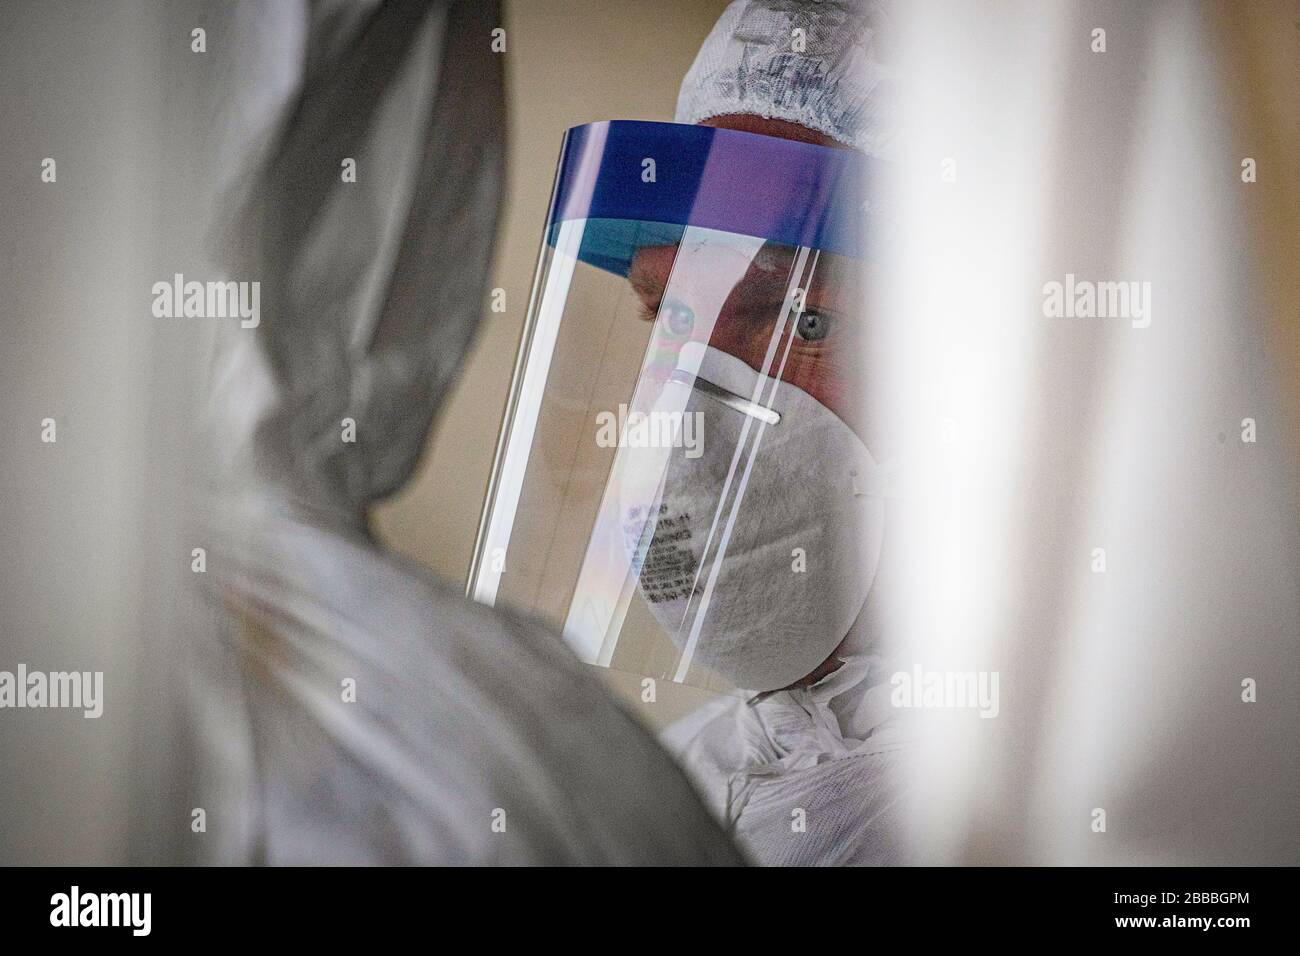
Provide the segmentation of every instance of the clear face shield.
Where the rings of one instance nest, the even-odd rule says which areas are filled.
[[[475,600],[526,610],[556,624],[579,657],[591,663],[721,690],[770,691],[798,681],[822,664],[844,640],[864,606],[879,550],[884,518],[876,464],[860,436],[863,160],[857,153],[731,131],[663,123],[611,122],[575,128],[566,137],[547,232],[469,583]]]

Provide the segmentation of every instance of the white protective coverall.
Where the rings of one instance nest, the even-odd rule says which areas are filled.
[[[717,700],[672,725],[663,735],[664,742],[682,759],[703,791],[710,808],[733,829],[735,837],[756,861],[767,865],[889,865],[908,861],[901,825],[903,788],[899,768],[908,733],[891,714],[888,683],[880,683],[883,663],[877,654],[851,657],[841,668],[810,687],[779,691],[750,704],[729,697]]]

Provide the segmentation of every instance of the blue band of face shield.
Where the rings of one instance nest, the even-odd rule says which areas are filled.
[[[548,243],[554,244],[560,222],[588,220],[578,258],[607,271],[626,275],[635,252],[643,246],[675,244],[688,225],[762,238],[786,246],[804,246],[858,259],[865,255],[864,209],[867,196],[868,160],[858,152],[713,127],[640,121],[607,121],[575,127],[566,133],[547,229]]]

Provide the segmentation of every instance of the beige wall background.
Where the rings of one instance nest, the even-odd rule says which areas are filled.
[[[492,283],[506,291],[507,312],[497,314],[485,308],[483,323],[457,386],[431,432],[420,471],[401,493],[376,509],[373,522],[383,542],[457,584],[465,582],[520,337],[562,135],[569,127],[608,118],[672,121],[680,82],[703,40],[727,4],[725,0],[520,0],[505,5],[507,79],[510,99],[507,187]],[[638,677],[608,670],[609,681],[653,724],[660,725],[714,696],[688,687],[659,685],[656,704],[641,705]]]

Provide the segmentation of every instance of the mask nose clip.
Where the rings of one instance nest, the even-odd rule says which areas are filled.
[[[759,404],[734,393],[703,378],[679,368],[673,371],[668,378],[669,383],[691,388],[729,408],[773,426],[779,424],[781,420],[780,413],[771,408]]]

